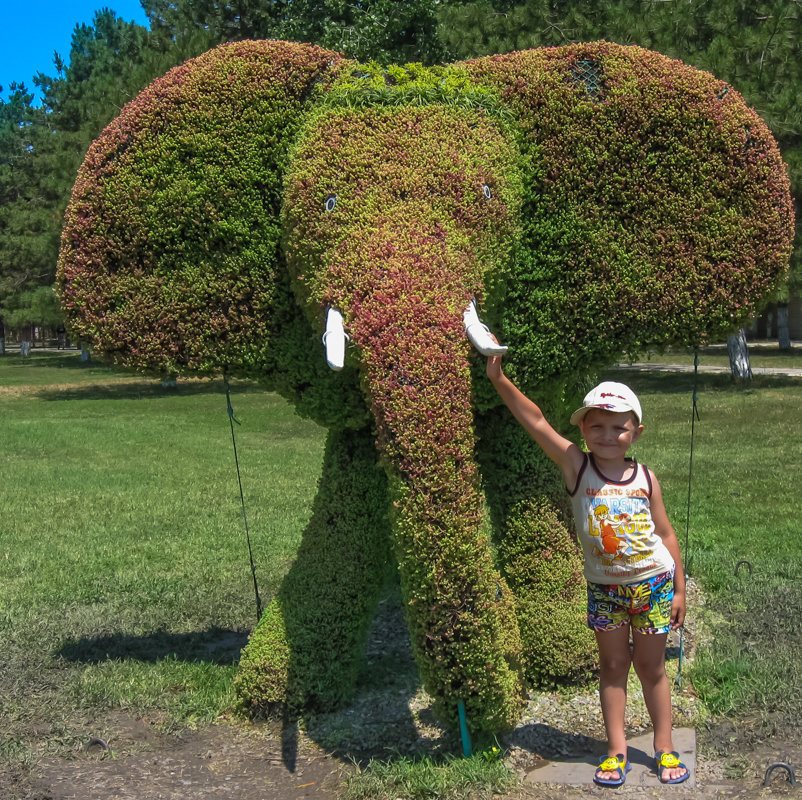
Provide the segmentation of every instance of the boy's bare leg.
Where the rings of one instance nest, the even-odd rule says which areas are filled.
[[[633,661],[635,669],[642,686],[645,701],[654,729],[654,751],[672,752],[674,749],[672,735],[672,717],[671,688],[665,669],[665,655],[667,634],[640,634],[636,632],[633,636]],[[684,768],[668,768],[664,773],[665,780],[680,777],[688,770]]]
[[[631,658],[629,640],[630,624],[625,624],[618,628],[606,631],[596,631],[596,637],[599,649],[600,661],[600,697],[603,716],[608,743],[608,755],[617,755],[622,754],[627,758],[627,747],[625,729],[625,715],[627,695],[627,679],[631,664]],[[606,772],[598,772],[600,779],[612,779],[617,777],[616,773]]]

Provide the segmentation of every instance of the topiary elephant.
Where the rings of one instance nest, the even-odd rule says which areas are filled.
[[[170,71],[128,104],[91,147],[76,181],[63,232],[57,286],[73,334],[119,364],[156,372],[255,375],[329,430],[319,494],[296,561],[254,632],[241,660],[237,689],[244,706],[259,712],[280,706],[329,708],[346,699],[354,686],[360,653],[393,546],[416,660],[425,686],[447,718],[462,701],[473,730],[498,731],[516,723],[529,684],[556,681],[593,665],[593,645],[584,625],[584,584],[560,480],[492,394],[464,328],[481,349],[495,346],[483,330],[485,321],[508,348],[507,371],[559,420],[591,375],[625,353],[673,343],[697,343],[738,326],[784,275],[794,234],[787,172],[769,131],[736,91],[714,77],[649,51],[602,42],[513,53],[441,67],[362,65],[315,46],[273,41],[227,43]]]

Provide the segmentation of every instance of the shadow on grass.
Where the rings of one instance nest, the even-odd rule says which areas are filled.
[[[169,657],[176,657],[183,661],[229,665],[237,662],[248,637],[247,632],[214,627],[206,631],[182,633],[157,632],[140,636],[120,633],[106,636],[69,640],[57,653],[68,661],[93,664],[122,659],[133,659],[144,662],[155,663]]]
[[[225,395],[225,385],[221,379],[190,379],[183,383],[180,379],[177,386],[165,387],[155,378],[120,383],[89,383],[83,386],[73,386],[55,389],[46,387],[35,393],[36,397],[47,401],[156,399],[168,397],[183,397],[210,394]],[[238,394],[265,393],[269,390],[253,381],[240,380],[230,382],[231,387]]]
[[[160,376],[122,368],[103,361],[80,361],[80,351],[49,351],[45,352],[33,352],[26,358],[9,353],[0,360],[0,365],[9,368],[18,376],[29,371],[31,380],[41,379],[41,387],[30,387],[32,396],[49,401],[137,399],[189,396],[207,394],[225,394],[225,383],[220,375],[213,377],[198,377],[190,375],[180,377],[175,385],[163,385]],[[255,379],[241,378],[229,378],[229,384],[238,394],[251,393],[264,393],[269,390]],[[70,383],[76,377],[77,383]]]
[[[84,371],[98,367],[108,369],[120,375],[120,372],[111,367],[107,367],[101,362],[80,360],[80,350],[46,351],[32,350],[29,356],[25,357],[21,356],[19,352],[7,351],[3,360],[10,365],[21,366],[27,369],[48,368],[63,369],[73,371]]]

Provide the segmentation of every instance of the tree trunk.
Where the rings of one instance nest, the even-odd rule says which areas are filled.
[[[787,303],[783,303],[777,305],[777,321],[778,333],[779,349],[787,351],[791,349],[789,325],[789,316]]]
[[[752,372],[750,364],[749,354],[745,332],[743,328],[728,337],[727,343],[727,347],[730,363],[732,376],[737,380],[742,381],[749,381],[752,377]]]

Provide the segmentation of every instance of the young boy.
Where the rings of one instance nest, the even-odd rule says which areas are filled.
[[[678,542],[666,513],[659,483],[652,472],[625,454],[643,431],[641,406],[633,391],[622,383],[604,382],[590,391],[570,421],[579,426],[588,454],[557,432],[547,421],[539,408],[503,374],[500,355],[487,359],[487,375],[515,417],[550,458],[560,467],[572,499],[577,532],[585,560],[585,576],[588,581],[588,625],[595,633],[600,655],[600,697],[608,744],[608,757],[601,761],[593,779],[598,785],[621,786],[630,768],[625,733],[626,679],[634,663],[654,729],[655,762],[660,782],[677,784],[689,778],[689,771],[673,748],[671,690],[664,666],[667,633],[682,626],[685,616],[685,582]]]

